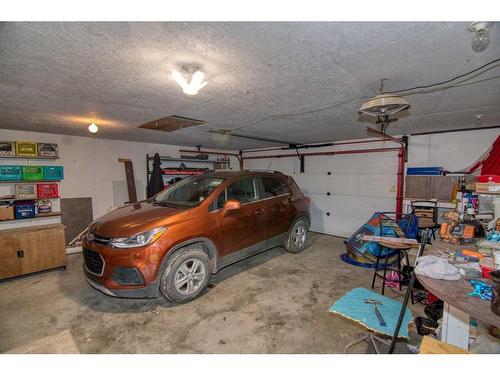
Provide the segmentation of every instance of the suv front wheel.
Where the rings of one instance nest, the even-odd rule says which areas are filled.
[[[305,249],[306,247],[309,236],[309,230],[307,221],[303,218],[299,218],[299,219],[295,221],[290,230],[289,235],[287,241],[285,245],[286,250],[292,253],[298,253]]]
[[[207,253],[193,245],[179,250],[172,256],[161,278],[160,285],[160,290],[164,297],[169,300],[176,303],[185,303],[195,299],[205,290],[209,282],[212,272],[210,259]]]

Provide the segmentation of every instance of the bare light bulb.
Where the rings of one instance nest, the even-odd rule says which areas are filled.
[[[193,72],[189,71],[190,79],[189,83],[182,74],[175,70],[172,73],[172,77],[181,87],[184,93],[191,96],[197,94],[202,88],[206,86],[207,82],[202,80],[204,80],[204,73],[198,70]]]
[[[90,131],[93,135],[94,134],[98,132],[98,127],[93,121],[88,127],[89,133]]]

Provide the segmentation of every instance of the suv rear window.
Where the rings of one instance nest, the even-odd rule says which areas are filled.
[[[288,185],[281,179],[272,177],[261,177],[262,182],[264,190],[264,194],[263,198],[267,198],[276,196],[286,194],[290,192]]]

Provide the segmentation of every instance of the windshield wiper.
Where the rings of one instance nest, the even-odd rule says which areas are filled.
[[[153,205],[158,205],[163,207],[178,208],[180,207],[174,204],[168,203],[163,201],[159,201],[153,200]]]

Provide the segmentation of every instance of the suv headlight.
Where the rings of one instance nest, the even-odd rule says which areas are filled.
[[[167,228],[165,227],[160,227],[152,230],[143,232],[129,237],[123,238],[115,238],[111,239],[110,244],[112,247],[121,248],[132,248],[145,246],[151,244],[159,238],[166,232]]]

